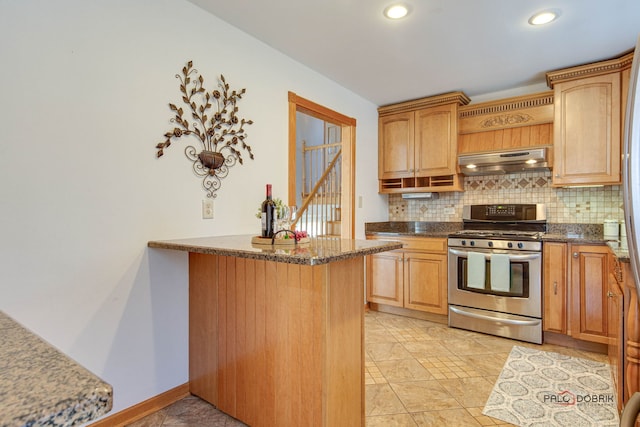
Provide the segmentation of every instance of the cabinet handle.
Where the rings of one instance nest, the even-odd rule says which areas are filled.
[[[554,295],[557,295],[557,282],[554,282],[553,287],[554,291]]]
[[[573,256],[574,258],[578,258],[579,254],[578,252],[573,252]]]

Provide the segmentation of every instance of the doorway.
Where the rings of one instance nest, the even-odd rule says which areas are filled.
[[[289,92],[289,155],[288,204],[298,206],[296,229],[307,231],[312,237],[330,237],[353,238],[355,226],[354,204],[355,184],[355,132],[356,120],[346,116]]]

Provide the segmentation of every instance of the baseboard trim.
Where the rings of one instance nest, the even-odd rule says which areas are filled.
[[[189,383],[185,383],[142,402],[99,420],[88,426],[93,427],[118,427],[130,424],[144,417],[162,409],[179,400],[189,395]]]

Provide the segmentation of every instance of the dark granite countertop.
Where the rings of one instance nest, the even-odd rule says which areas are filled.
[[[365,223],[365,235],[372,235],[407,236],[428,237],[446,237],[450,234],[462,229],[462,222],[431,222],[409,221],[391,221],[389,222],[383,222]]]
[[[385,222],[365,223],[365,235],[383,235],[391,237],[395,236],[440,237],[446,237],[450,234],[460,230],[463,228],[462,222],[431,222],[409,221],[391,221]],[[548,223],[547,231],[543,236],[542,241],[550,241],[585,244],[606,244],[614,239],[608,238],[603,235],[603,228],[602,224],[570,224]]]
[[[112,407],[112,387],[44,341],[20,325],[4,313],[0,311],[0,426],[31,427],[41,426],[60,427],[68,427],[87,423],[109,412]]]
[[[292,246],[253,245],[251,241],[253,236],[249,235],[234,236],[218,236],[147,242],[149,247],[199,253],[231,256],[305,265],[319,265],[354,257],[367,255],[402,248],[402,243],[391,241],[369,240],[334,239],[326,238],[311,239],[310,243]]]

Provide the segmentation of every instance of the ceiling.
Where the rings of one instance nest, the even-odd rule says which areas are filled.
[[[404,20],[392,21],[384,17],[382,11],[394,0],[188,0],[193,3],[379,106],[446,92],[461,90],[470,97],[544,83],[546,71],[612,58],[633,49],[640,31],[640,0],[402,0],[412,10]],[[533,13],[551,8],[560,12],[560,17],[546,26],[534,27],[527,23]]]

